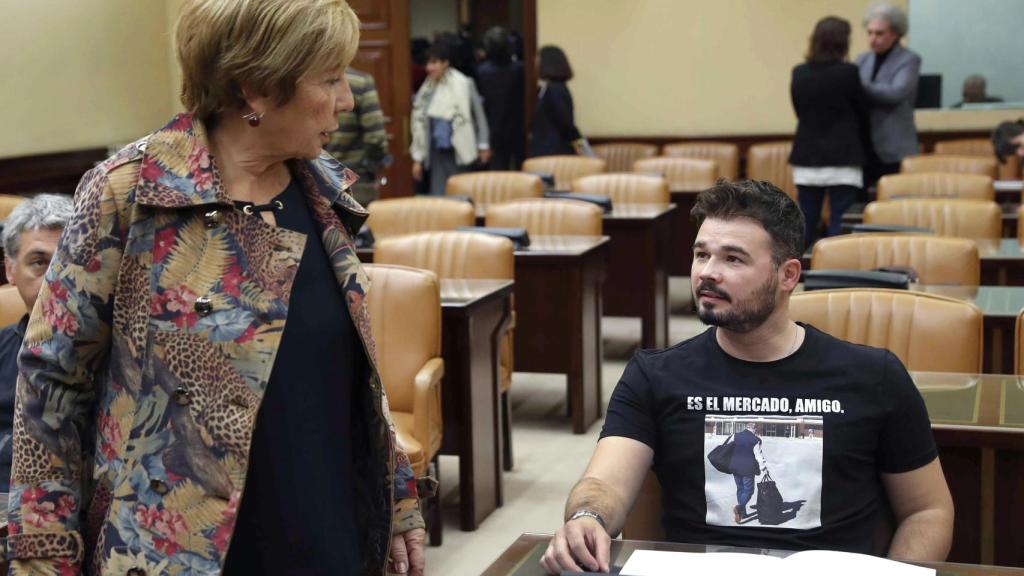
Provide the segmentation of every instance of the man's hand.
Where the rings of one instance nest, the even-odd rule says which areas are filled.
[[[418,528],[400,534],[394,535],[392,539],[389,571],[398,574],[408,574],[412,576],[423,576],[425,565],[425,551],[424,547],[425,537],[425,530]]]
[[[558,574],[564,570],[580,572],[584,570],[609,572],[610,536],[596,519],[584,517],[565,523],[554,535],[540,562],[544,570],[549,574]]]
[[[421,181],[423,177],[423,167],[421,162],[414,161],[412,165],[412,176],[415,181]]]
[[[492,157],[492,153],[491,149],[480,149],[479,152],[479,159],[480,163],[485,165],[489,163]]]

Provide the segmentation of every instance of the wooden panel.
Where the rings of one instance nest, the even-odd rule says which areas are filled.
[[[354,0],[350,3],[361,20],[361,33],[360,47],[352,66],[373,75],[384,116],[385,129],[389,137],[389,149],[395,161],[383,174],[387,182],[381,189],[381,197],[409,196],[413,193],[411,174],[411,159],[408,153],[410,141],[409,125],[411,109],[410,49],[408,0]]]
[[[389,29],[391,25],[392,6],[388,0],[350,0],[349,3],[360,19],[361,23],[361,29],[368,30]]]
[[[96,148],[66,152],[52,153],[0,159],[0,193],[11,194],[43,192],[73,193],[82,175],[96,164],[107,157],[107,150],[103,148]]]

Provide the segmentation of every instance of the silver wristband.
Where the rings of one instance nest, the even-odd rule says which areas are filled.
[[[578,519],[582,517],[586,517],[594,519],[607,531],[607,527],[605,521],[602,516],[592,510],[584,509],[580,509],[572,514],[567,521],[568,522]]]

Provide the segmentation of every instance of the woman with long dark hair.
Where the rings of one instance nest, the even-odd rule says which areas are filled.
[[[798,189],[798,200],[805,217],[807,246],[815,241],[824,197],[829,197],[830,215],[827,236],[840,234],[842,213],[861,195],[863,187],[863,167],[867,164],[871,151],[870,127],[865,98],[856,66],[846,61],[849,50],[850,23],[846,20],[830,16],[819,21],[814,29],[805,63],[796,66],[792,72],[791,95],[798,122],[793,148],[790,157],[794,181]]]
[[[575,124],[572,98],[566,83],[573,78],[573,71],[564,52],[557,46],[550,45],[540,48],[538,56],[538,75],[541,80],[541,86],[531,125],[529,144],[529,157],[552,155],[576,154],[574,142],[582,138]]]

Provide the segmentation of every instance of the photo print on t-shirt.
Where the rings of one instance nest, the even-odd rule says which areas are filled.
[[[820,527],[823,441],[824,428],[822,416],[778,416],[759,414],[733,415],[705,414],[704,447],[705,491],[707,507],[706,522],[710,525],[736,527],[807,529]]]

